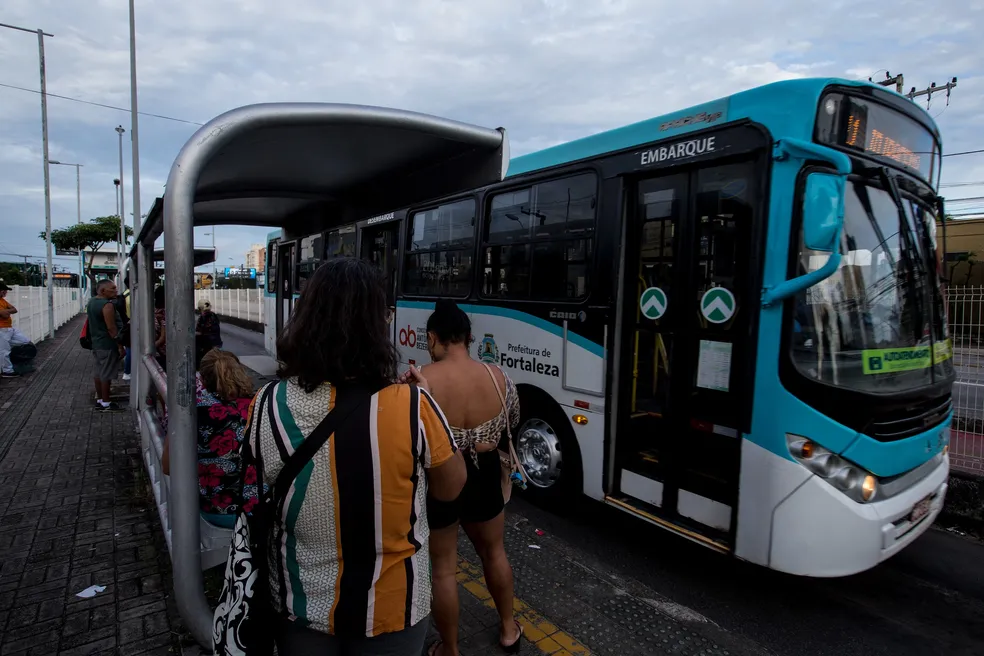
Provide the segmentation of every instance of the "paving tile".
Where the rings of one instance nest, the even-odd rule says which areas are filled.
[[[110,652],[137,654],[160,648],[171,654],[181,651],[177,636],[184,630],[176,613],[165,603],[171,577],[157,516],[140,467],[139,442],[129,414],[97,415],[91,409],[91,354],[76,345],[83,318],[79,316],[57,332],[55,338],[39,343],[38,369],[17,382],[18,387],[0,387],[0,654],[66,654],[70,656]],[[77,598],[76,593],[91,585],[104,585],[107,589],[90,599]],[[117,531],[132,543],[118,548]],[[125,633],[129,640],[125,650],[120,644]]]

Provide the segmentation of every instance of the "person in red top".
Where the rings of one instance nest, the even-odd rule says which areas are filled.
[[[30,339],[19,330],[13,327],[12,315],[17,313],[17,309],[6,300],[7,293],[10,289],[4,282],[0,280],[0,376],[7,378],[17,377],[10,359],[11,347],[30,344]]]

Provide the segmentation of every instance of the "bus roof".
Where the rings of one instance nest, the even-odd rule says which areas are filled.
[[[807,140],[812,138],[813,120],[819,99],[825,88],[832,85],[875,88],[884,93],[895,93],[873,83],[831,78],[811,78],[776,82],[744,91],[722,98],[514,158],[510,162],[506,178],[564,165],[608,153],[629,149],[661,139],[681,135],[721,123],[743,119],[751,119],[766,126],[775,133]],[[938,136],[938,132],[930,115],[913,103],[924,116],[923,122],[933,127],[933,132]],[[807,115],[811,120],[803,120]]]

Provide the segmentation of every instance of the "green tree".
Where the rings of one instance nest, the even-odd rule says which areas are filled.
[[[86,223],[77,224],[61,229],[52,230],[52,243],[56,248],[95,252],[105,244],[119,242],[120,224],[120,218],[115,215],[98,217]],[[90,291],[95,289],[95,280],[92,271],[92,258],[89,257],[85,273],[90,283]],[[133,229],[126,225],[125,229],[127,239],[133,235]],[[46,237],[45,232],[42,231],[39,236],[43,241]]]
[[[22,285],[26,284],[22,265],[14,263],[4,262],[0,262],[0,280],[9,285]]]

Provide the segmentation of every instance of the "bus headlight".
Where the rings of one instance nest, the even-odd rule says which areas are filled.
[[[868,503],[877,497],[878,489],[877,478],[862,468],[817,444],[801,436],[787,435],[787,443],[790,453],[798,462],[859,503]]]

